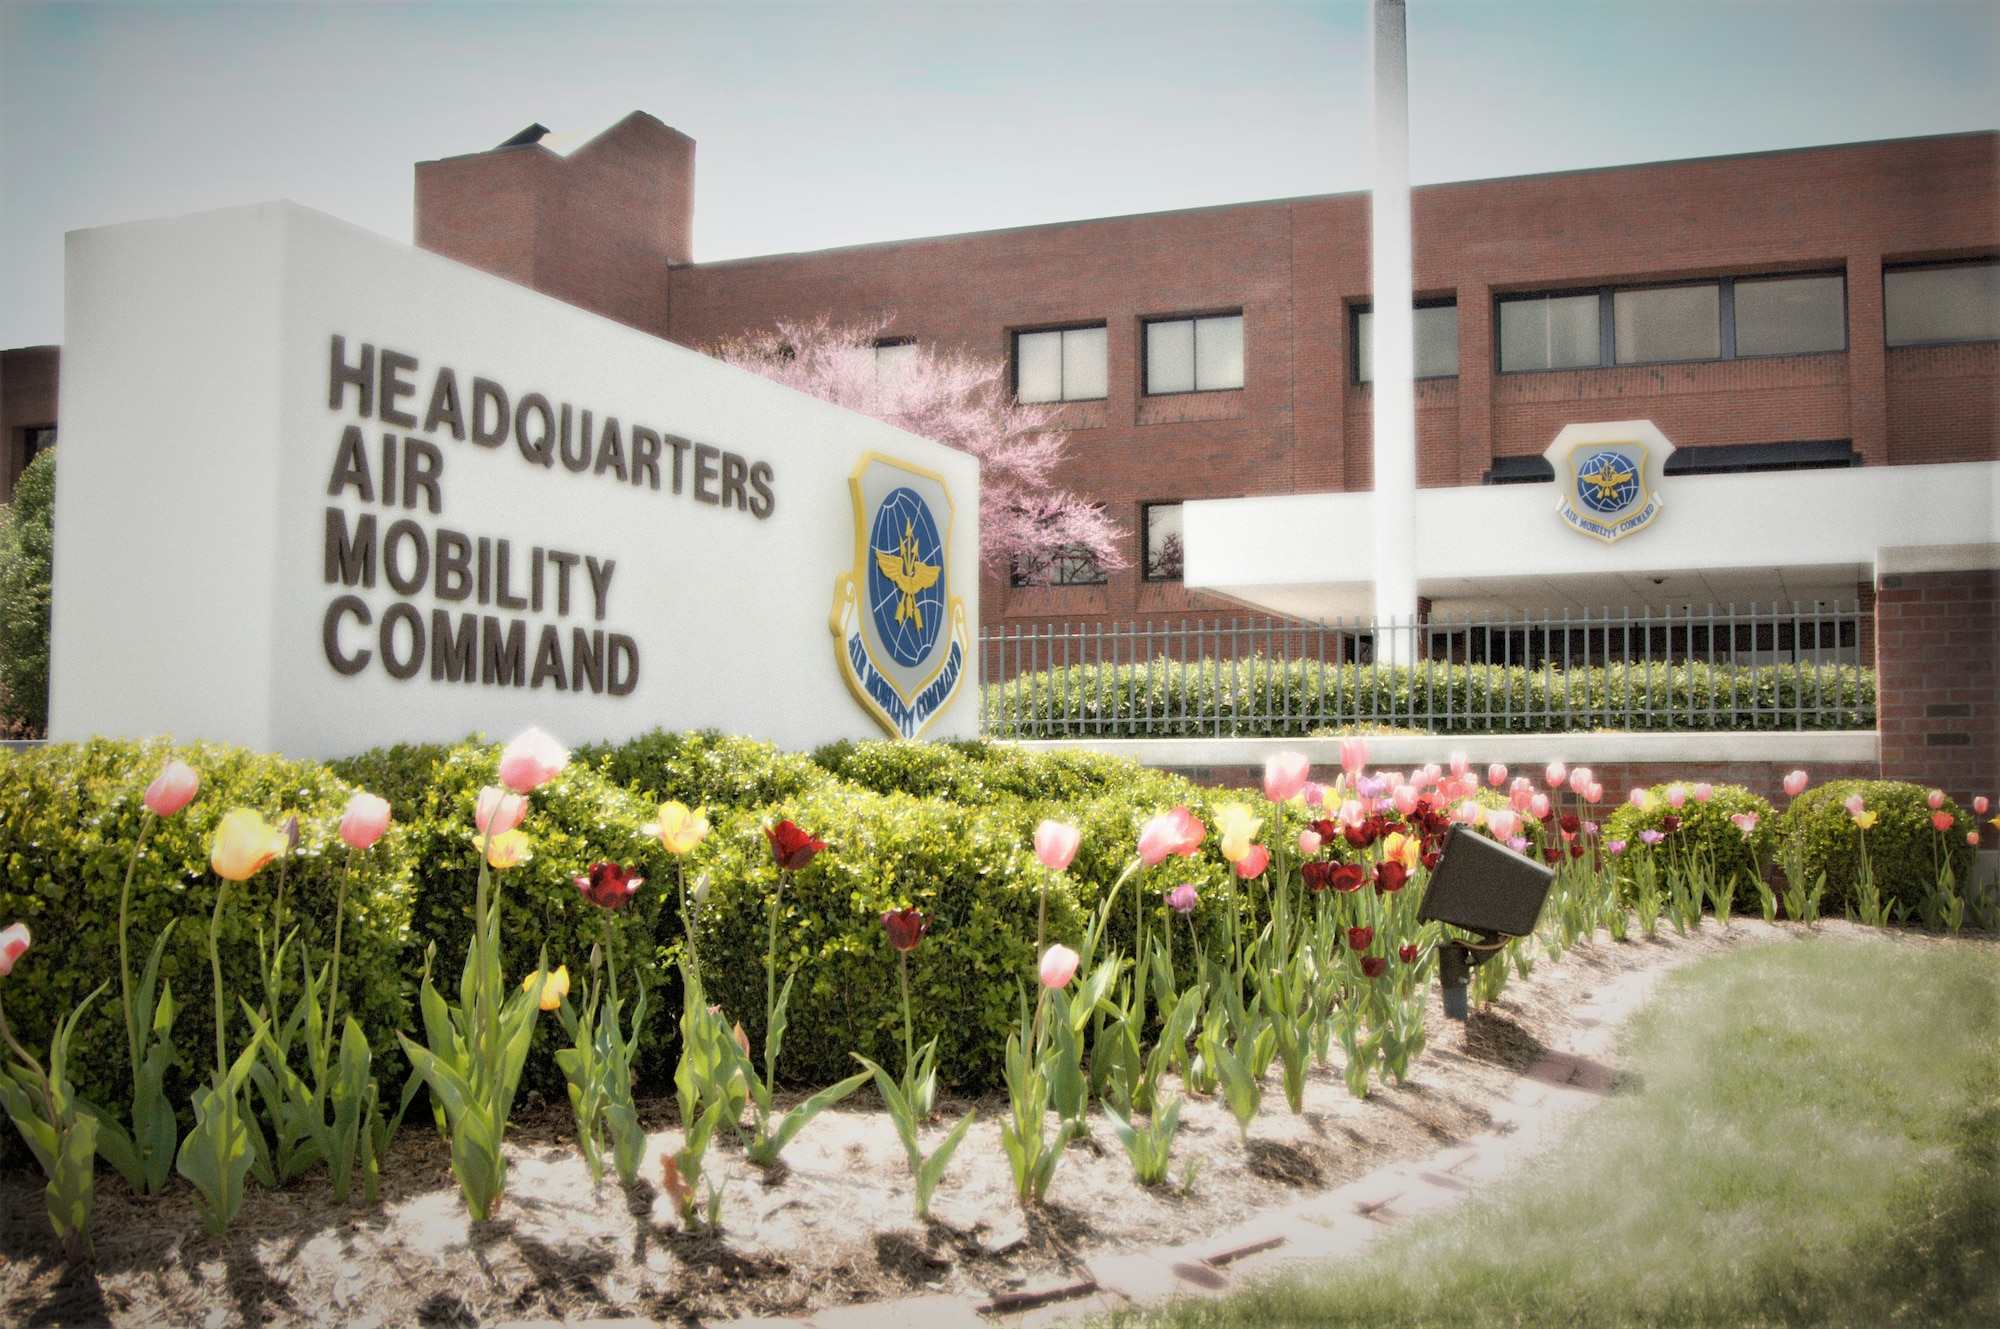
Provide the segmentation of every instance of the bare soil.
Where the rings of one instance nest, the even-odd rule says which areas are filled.
[[[980,1114],[934,1199],[931,1223],[916,1220],[906,1162],[890,1121],[867,1089],[809,1124],[770,1173],[750,1166],[734,1141],[719,1142],[710,1163],[728,1177],[720,1235],[686,1235],[665,1222],[656,1162],[630,1193],[611,1181],[594,1191],[572,1139],[568,1104],[525,1103],[508,1138],[509,1190],[501,1217],[481,1225],[470,1222],[449,1171],[448,1149],[426,1123],[404,1127],[384,1164],[381,1205],[336,1207],[320,1173],[272,1193],[252,1184],[241,1219],[224,1239],[208,1237],[184,1184],[155,1199],[134,1198],[113,1173],[98,1175],[94,1265],[66,1268],[44,1213],[39,1173],[0,1173],[0,1323],[152,1325],[478,1325],[513,1319],[648,1316],[665,1323],[791,1313],[928,1292],[981,1296],[1056,1279],[1102,1248],[1197,1240],[1257,1213],[1477,1133],[1489,1123],[1489,1106],[1565,1027],[1576,1000],[1613,978],[1784,934],[1740,918],[1730,929],[1588,942],[1508,983],[1502,999],[1460,1027],[1445,1020],[1433,988],[1429,1048],[1405,1085],[1373,1086],[1364,1101],[1348,1095],[1336,1065],[1311,1072],[1303,1113],[1290,1115],[1273,1076],[1247,1145],[1219,1100],[1189,1097],[1174,1146],[1175,1184],[1142,1188],[1106,1122],[1067,1149],[1043,1210],[1025,1215],[1016,1203],[998,1130],[1004,1099],[945,1100],[927,1145],[968,1109]],[[655,1157],[679,1144],[672,1099],[641,1105]],[[1183,1163],[1200,1160],[1191,1191],[1178,1189]]]

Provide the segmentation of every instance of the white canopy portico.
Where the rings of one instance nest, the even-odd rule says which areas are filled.
[[[1608,545],[1572,529],[1556,512],[1565,484],[1519,484],[1418,490],[1414,533],[1418,591],[1435,614],[1629,610],[1854,600],[1857,586],[1885,573],[2000,567],[2000,461],[1658,477],[1660,510],[1650,525]],[[1184,504],[1185,585],[1265,612],[1305,620],[1367,618],[1374,614],[1374,495],[1364,491],[1192,502]]]

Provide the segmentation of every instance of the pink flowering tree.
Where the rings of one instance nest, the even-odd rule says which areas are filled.
[[[779,322],[773,329],[722,342],[709,351],[727,363],[974,456],[981,470],[980,546],[983,569],[1002,578],[1016,568],[1030,581],[1044,581],[1059,557],[1086,557],[1104,571],[1126,567],[1121,545],[1125,532],[1097,506],[1060,486],[1055,475],[1065,455],[1067,436],[1055,423],[1055,407],[1018,403],[1009,389],[1005,364],[919,346],[898,349],[894,356],[877,356],[877,342],[887,325],[885,320],[838,324],[824,317],[812,322]]]

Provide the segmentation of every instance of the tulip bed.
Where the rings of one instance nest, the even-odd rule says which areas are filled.
[[[1101,1107],[1144,1185],[1169,1176],[1182,1096],[1219,1096],[1246,1137],[1273,1087],[1297,1114],[1309,1068],[1338,1066],[1352,1095],[1405,1076],[1426,1045],[1425,1000],[1444,928],[1415,920],[1423,884],[1454,824],[1548,861],[1557,874],[1540,930],[1476,971],[1476,1000],[1596,932],[1698,926],[1705,902],[1721,922],[1754,889],[1767,920],[1852,904],[1865,921],[1992,926],[1992,902],[1965,895],[1972,821],[1938,792],[1880,784],[1799,797],[1783,819],[1743,789],[1667,785],[1609,807],[1590,771],[1441,768],[1371,774],[1363,740],[1344,742],[1341,771],[1316,784],[1302,756],[1274,757],[1260,795],[1216,791],[1094,754],[1036,755],[985,744],[838,744],[807,757],[712,734],[660,734],[573,754],[535,731],[506,746],[399,747],[324,766],[210,748],[92,741],[6,757],[0,917],[22,920],[0,951],[11,1065],[0,1081],[8,1112],[49,1177],[50,1220],[78,1258],[86,1252],[94,1153],[145,1194],[186,1178],[212,1230],[227,1230],[249,1175],[272,1187],[324,1166],[339,1197],[358,1175],[372,1198],[380,1157],[409,1111],[438,1125],[472,1216],[490,1218],[506,1196],[505,1130],[516,1093],[537,1085],[570,1102],[590,1174],[634,1184],[645,1152],[634,1096],[670,1090],[678,1100],[682,1143],[663,1160],[665,1189],[685,1229],[719,1226],[724,1202],[706,1155],[733,1135],[754,1164],[770,1168],[815,1115],[872,1079],[904,1138],[921,1213],[971,1119],[921,1148],[941,1083],[972,1091],[1004,1086],[1010,1111],[1000,1127],[1022,1206],[1040,1205],[1069,1141]],[[1827,868],[1849,833],[1859,867],[1828,896]],[[779,1086],[820,1087],[790,1107]]]

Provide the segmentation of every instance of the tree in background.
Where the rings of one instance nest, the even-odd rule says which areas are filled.
[[[39,736],[46,732],[52,560],[52,532],[56,449],[39,452],[16,483],[11,505],[0,507],[0,686],[8,730],[15,736]]]
[[[980,545],[982,567],[993,575],[1031,582],[1044,580],[1061,559],[1089,558],[1100,570],[1115,571],[1127,565],[1120,547],[1126,533],[1096,505],[1059,486],[1054,475],[1065,454],[1067,434],[1056,425],[1054,407],[1018,403],[1008,387],[1006,365],[914,345],[877,347],[887,320],[838,325],[823,317],[810,323],[779,322],[774,329],[719,343],[710,352],[727,363],[971,455],[979,461],[981,480]]]

